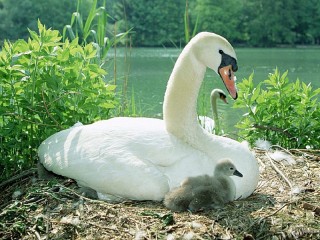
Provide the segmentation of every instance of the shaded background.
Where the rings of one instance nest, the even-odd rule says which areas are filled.
[[[132,45],[136,47],[143,46],[169,46],[169,47],[185,45],[185,16],[189,25],[190,32],[192,32],[197,22],[197,31],[212,31],[224,36],[234,45],[261,47],[304,45],[320,45],[320,0],[310,0],[302,2],[298,0],[278,0],[274,1],[252,0],[178,0],[174,1],[160,0],[107,0],[107,11],[110,15],[109,22],[114,32],[122,32],[133,27],[131,37]],[[27,28],[37,30],[37,18],[47,26],[61,31],[65,25],[70,23],[71,14],[76,11],[77,0],[0,0],[0,42],[6,39],[15,40],[19,38],[27,38],[28,34]],[[80,12],[84,18],[90,7],[91,0],[82,0]],[[99,0],[102,6],[103,0]],[[187,16],[185,14],[187,6]]]

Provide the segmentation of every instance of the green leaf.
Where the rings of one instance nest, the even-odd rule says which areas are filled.
[[[172,213],[162,214],[150,211],[143,211],[145,212],[141,212],[140,215],[146,216],[150,216],[152,217],[161,219],[163,224],[165,225],[163,226],[166,226],[174,224],[174,218]]]
[[[89,30],[92,24],[92,22],[96,14],[96,10],[97,0],[93,0],[92,6],[86,21],[84,27],[83,32],[84,36],[84,40],[86,40],[90,33],[90,31]]]
[[[39,43],[40,41],[39,37],[37,33],[29,29],[28,30],[30,34],[31,38]]]

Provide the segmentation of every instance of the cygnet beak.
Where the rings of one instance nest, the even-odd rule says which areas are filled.
[[[233,174],[234,175],[239,177],[243,177],[243,175],[237,170],[235,170]]]
[[[226,97],[221,96],[220,98],[224,103],[228,104],[228,102],[226,98]]]

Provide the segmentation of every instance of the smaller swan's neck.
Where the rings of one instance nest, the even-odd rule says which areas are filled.
[[[212,98],[211,96],[211,105],[213,114],[213,118],[215,123],[215,132],[216,134],[219,133],[220,129],[219,119],[218,115],[217,104],[217,96],[213,96]]]
[[[196,57],[193,52],[191,47],[184,49],[177,61],[175,65],[167,85],[167,89],[165,95],[163,107],[163,115],[166,126],[168,132],[189,143],[190,137],[193,138],[197,135],[203,132],[197,121],[197,98],[204,76],[206,68]]]

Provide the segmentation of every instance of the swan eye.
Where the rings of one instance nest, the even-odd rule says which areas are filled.
[[[223,50],[219,50],[219,53],[222,54],[224,53]]]
[[[235,169],[233,167],[229,167],[231,168],[229,169],[233,171]]]

